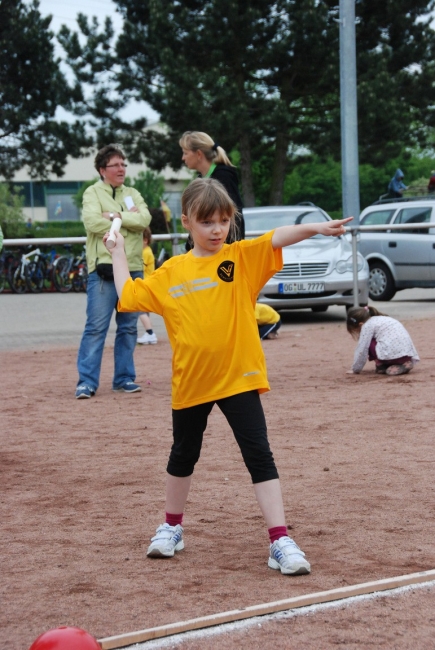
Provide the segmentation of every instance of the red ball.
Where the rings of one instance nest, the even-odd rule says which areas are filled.
[[[101,650],[101,647],[93,636],[81,629],[76,627],[66,627],[66,626],[50,630],[40,635],[30,646],[29,650]]]

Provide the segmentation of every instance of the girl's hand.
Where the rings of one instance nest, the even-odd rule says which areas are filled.
[[[109,236],[110,232],[108,230],[103,237],[103,242],[107,249],[111,255],[116,251],[123,251],[124,249],[124,238],[122,234],[118,231],[114,231],[115,239],[115,244],[112,248],[108,248],[106,245],[107,240]]]
[[[333,220],[289,226],[283,226],[276,228],[272,236],[272,245],[274,249],[281,248],[294,244],[309,238],[317,234],[321,234],[327,236],[339,236],[345,233],[345,225],[354,218],[350,217],[340,220]]]
[[[324,222],[318,224],[319,228],[319,233],[328,236],[338,236],[346,233],[344,225],[353,219],[353,217],[349,217],[341,220],[335,220]]]

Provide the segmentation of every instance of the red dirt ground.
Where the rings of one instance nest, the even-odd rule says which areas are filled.
[[[112,350],[105,351],[100,389],[92,400],[74,400],[76,349],[41,348],[32,352],[0,352],[2,375],[2,430],[0,435],[1,527],[0,631],[4,650],[27,650],[33,640],[45,630],[62,625],[77,625],[99,638],[290,597],[435,568],[433,388],[434,378],[433,320],[413,320],[405,323],[423,361],[408,375],[398,377],[376,376],[371,363],[360,376],[347,375],[355,347],[342,322],[283,330],[278,340],[264,342],[272,391],[262,398],[268,422],[270,440],[281,476],[290,533],[305,551],[313,569],[311,576],[285,577],[267,568],[268,535],[254,498],[252,487],[229,428],[218,409],[213,410],[185,515],[185,551],[168,561],[146,559],[148,541],[164,514],[165,465],[171,441],[170,376],[170,344],[166,341],[136,349],[137,376],[144,392],[132,395],[111,392]],[[383,598],[342,610],[334,610],[258,626],[242,634],[185,642],[182,648],[263,648],[280,646],[309,649],[342,647],[435,648],[434,591],[427,587],[394,599]]]

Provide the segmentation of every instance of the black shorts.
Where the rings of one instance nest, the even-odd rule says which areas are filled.
[[[205,429],[206,429],[208,416],[216,403],[226,418],[233,432],[241,451],[244,462],[250,473],[253,483],[258,483],[278,478],[278,474],[267,437],[267,428],[264,414],[258,391],[254,390],[192,407],[172,411],[173,421],[173,443],[166,471],[171,475],[179,477],[187,477],[193,473],[194,467],[199,458]]]

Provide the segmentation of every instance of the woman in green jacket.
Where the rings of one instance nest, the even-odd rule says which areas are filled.
[[[100,180],[86,190],[83,196],[83,210],[82,215],[87,235],[86,247],[88,272],[87,299],[87,319],[78,354],[77,364],[79,377],[75,395],[78,400],[92,397],[98,388],[103,350],[112,315],[115,310],[117,326],[114,349],[114,374],[112,384],[113,390],[131,393],[141,391],[140,386],[134,382],[136,378],[133,357],[137,336],[137,314],[120,313],[116,312],[117,302],[117,295],[113,279],[111,257],[102,241],[103,236],[109,229],[114,218],[118,217],[122,220],[121,231],[125,239],[125,246],[130,274],[134,278],[143,277],[142,246],[142,232],[152,219],[145,202],[139,192],[124,185],[126,171],[125,156],[123,152],[118,146],[112,144],[104,147],[98,152],[95,161],[95,167],[100,175]]]

